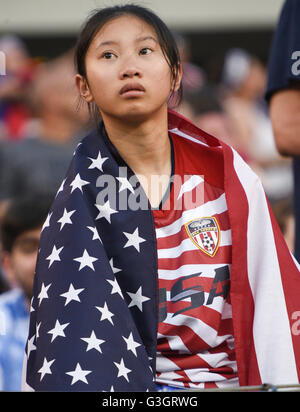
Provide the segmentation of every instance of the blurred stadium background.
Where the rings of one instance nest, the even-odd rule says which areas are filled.
[[[242,0],[148,0],[136,2],[152,9],[174,30],[183,32],[190,41],[191,53],[193,61],[207,68],[216,62],[216,58],[221,58],[224,51],[232,47],[242,47],[253,53],[266,63],[273,31],[284,0],[254,0],[250,1]],[[14,33],[21,36],[32,55],[47,59],[55,56],[65,51],[73,45],[77,33],[86,16],[92,9],[119,3],[118,1],[84,0],[54,0],[50,2],[35,0],[20,1],[16,0],[1,0],[0,33]],[[218,74],[211,73],[212,77]]]

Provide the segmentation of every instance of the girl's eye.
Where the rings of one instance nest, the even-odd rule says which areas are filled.
[[[103,53],[102,57],[105,59],[112,59],[114,56],[115,55],[111,52],[107,52]]]
[[[152,52],[152,50],[150,48],[146,47],[140,50],[140,54],[145,55],[151,54]]]

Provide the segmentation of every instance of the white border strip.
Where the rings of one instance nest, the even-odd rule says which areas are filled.
[[[274,236],[270,217],[264,191],[261,182],[234,150],[234,166],[238,174],[239,179],[245,191],[249,205],[248,228],[247,238],[248,272],[250,285],[255,304],[253,331],[254,342],[262,383],[283,384],[294,383],[298,381],[290,327],[283,289]]]

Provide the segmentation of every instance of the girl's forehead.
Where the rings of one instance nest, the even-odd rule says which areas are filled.
[[[101,27],[93,39],[92,44],[96,45],[100,42],[107,41],[120,41],[127,38],[130,39],[139,38],[142,36],[150,35],[157,40],[157,35],[155,30],[152,26],[142,19],[134,15],[128,14],[112,18]]]

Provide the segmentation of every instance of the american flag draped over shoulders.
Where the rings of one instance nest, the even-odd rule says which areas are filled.
[[[57,391],[155,391],[155,363],[157,340],[158,306],[157,291],[157,249],[153,216],[147,199],[133,173],[124,163],[102,129],[102,133],[96,130],[84,139],[77,149],[67,174],[59,190],[43,227],[37,264],[30,320],[30,326],[24,362],[23,388],[28,390]],[[297,326],[297,319],[300,315],[300,285],[299,268],[288,250],[270,209],[260,182],[256,176],[233,149],[200,130],[176,113],[169,111],[169,130],[185,139],[199,142],[199,161],[201,161],[201,147],[210,148],[209,162],[222,160],[224,167],[215,169],[218,174],[222,168],[232,234],[231,296],[236,355],[240,385],[267,383],[299,383],[300,367],[300,330]],[[114,203],[110,195],[113,191],[117,195]]]
[[[153,369],[155,362],[156,340],[155,336],[156,308],[155,240],[153,236],[151,214],[147,211],[120,210],[106,199],[101,203],[97,197],[104,184],[115,185],[118,198],[132,192],[125,189],[123,176],[119,176],[119,164],[108,148],[107,142],[96,132],[88,135],[78,147],[66,177],[50,210],[42,231],[36,271],[29,335],[26,351],[27,359],[27,384],[36,390],[66,390],[125,391],[134,389],[144,391],[153,389]],[[105,176],[113,176],[113,180],[106,182]]]

